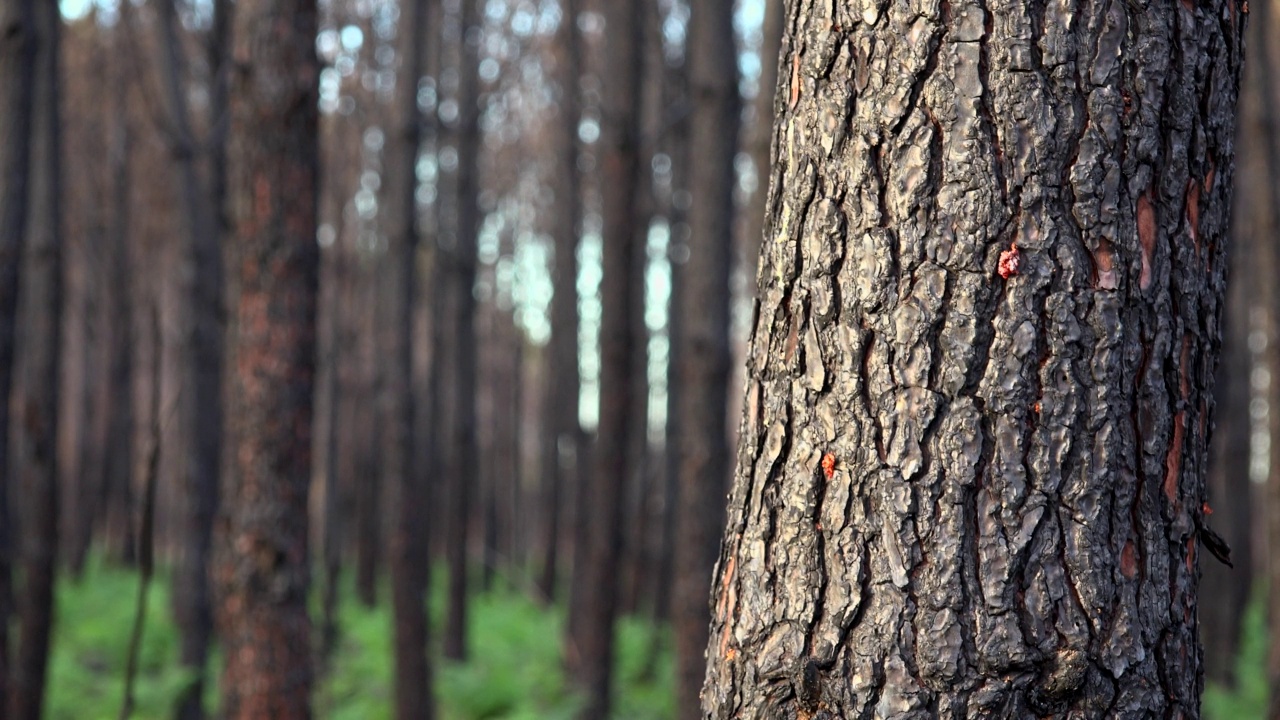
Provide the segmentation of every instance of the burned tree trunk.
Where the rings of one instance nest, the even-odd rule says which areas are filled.
[[[228,341],[230,364],[226,436],[228,445],[213,578],[217,593],[217,623],[225,659],[222,710],[226,718],[309,718],[312,675],[310,624],[306,605],[309,576],[307,542],[307,501],[309,484],[318,251],[316,236],[318,127],[316,37],[317,19],[315,0],[241,0],[236,5],[228,159],[233,253],[233,299]]]
[[[773,712],[800,717],[1198,717],[1201,676],[1196,631],[1196,595],[1212,383],[1219,341],[1243,12],[1234,2],[1138,6],[1111,0],[1072,7],[1005,2],[988,6],[927,0],[886,6],[797,2],[789,6],[773,151],[775,164],[738,464],[716,579],[703,706],[707,718],[752,717]]]

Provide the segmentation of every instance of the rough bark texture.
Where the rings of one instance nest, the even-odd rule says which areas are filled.
[[[217,620],[224,660],[222,713],[228,718],[309,718],[312,669],[306,597],[308,585],[307,500],[309,486],[317,271],[316,208],[318,113],[317,108],[316,9],[314,0],[239,0],[235,13],[229,152],[234,281],[232,324],[229,332],[228,447],[213,578],[218,593]]]
[[[389,184],[394,218],[391,241],[397,256],[393,265],[398,273],[395,317],[396,341],[391,393],[397,413],[393,425],[397,443],[393,456],[398,463],[393,476],[399,488],[395,528],[391,538],[391,565],[392,598],[395,620],[395,710],[399,720],[429,720],[434,716],[431,691],[426,604],[429,564],[426,543],[427,519],[432,515],[425,494],[425,479],[418,468],[414,442],[418,415],[413,392],[414,342],[414,311],[417,300],[419,236],[417,230],[416,180],[415,171],[421,139],[420,115],[417,105],[418,81],[424,68],[428,0],[408,0],[402,3],[399,27],[402,64],[397,79],[398,145],[389,159]]]
[[[716,558],[718,535],[724,516],[724,492],[730,472],[730,456],[727,439],[727,398],[731,361],[729,334],[730,272],[733,258],[734,170],[740,102],[738,91],[732,0],[704,0],[691,7],[688,41],[689,84],[692,101],[691,142],[698,159],[690,168],[689,257],[683,270],[684,306],[675,310],[682,313],[682,353],[677,359],[682,391],[679,408],[684,433],[681,440],[674,586],[671,611],[676,653],[676,705],[679,718],[699,717],[698,698],[705,672],[705,651],[710,618],[706,590]]]
[[[557,35],[557,50],[559,93],[557,106],[561,130],[556,135],[556,176],[560,184],[556,198],[555,249],[552,270],[553,295],[550,308],[551,336],[548,341],[549,357],[542,426],[541,475],[545,523],[543,553],[538,581],[539,595],[548,602],[556,599],[561,529],[562,490],[570,484],[564,456],[575,459],[571,467],[577,469],[579,428],[579,374],[577,266],[578,231],[582,202],[578,161],[578,134],[580,118],[579,88],[581,68],[580,36],[577,26],[578,0],[564,0],[561,23]]]
[[[629,424],[635,416],[631,382],[635,374],[631,315],[633,298],[631,263],[635,260],[636,225],[635,190],[640,178],[637,113],[642,55],[643,10],[639,0],[616,0],[605,7],[606,29],[609,44],[600,141],[603,224],[600,407],[593,468],[579,512],[586,513],[587,544],[584,564],[579,569],[582,591],[581,616],[569,641],[580,657],[575,671],[580,688],[587,694],[581,719],[602,720],[609,714],[618,585],[615,581],[622,540],[624,487],[634,459],[628,457]]]
[[[13,371],[14,453],[15,508],[21,523],[18,563],[22,580],[17,598],[18,636],[13,662],[11,695],[7,717],[16,720],[40,720],[42,713],[53,617],[54,570],[57,556],[58,484],[56,442],[63,295],[61,181],[61,150],[59,37],[61,20],[55,3],[34,3],[31,15],[36,52],[31,112],[30,187],[18,314],[21,320],[20,351]]]
[[[703,706],[706,717],[1194,717],[1199,715],[1200,654],[1196,639],[1196,587],[1212,382],[1219,340],[1243,12],[1234,2],[1140,4],[1109,0],[1060,3],[913,1],[887,4],[798,0],[789,7],[774,143],[774,173],[736,476],[716,579]]]
[[[31,25],[31,1],[6,2],[0,9],[0,78],[0,174],[5,179],[0,194],[0,710],[8,707],[11,674],[10,661],[9,623],[13,608],[12,579],[15,534],[11,530],[13,519],[9,504],[9,481],[11,466],[8,447],[9,433],[9,403],[15,343],[15,325],[18,295],[19,268],[27,215],[31,100],[34,74],[35,42]]]

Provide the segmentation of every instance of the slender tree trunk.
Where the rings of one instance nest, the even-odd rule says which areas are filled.
[[[760,296],[751,348],[738,463],[714,590],[703,716],[887,717],[1198,717],[1201,680],[1196,598],[1210,407],[1224,290],[1235,106],[1244,18],[1236,4],[1134,6],[1115,2],[1061,6],[925,4],[913,11],[801,3],[789,5]]]
[[[227,410],[228,459],[213,578],[218,594],[217,619],[224,659],[222,712],[228,719],[309,717],[312,670],[308,613],[307,497],[309,488],[318,252],[316,237],[318,126],[318,67],[314,51],[317,24],[315,0],[241,0],[236,3],[233,56],[239,60],[232,81],[228,158],[235,258],[234,319],[229,336],[231,374]]]
[[[42,715],[52,624],[58,532],[57,414],[61,356],[63,285],[63,266],[59,33],[62,20],[55,3],[36,3],[31,17],[36,45],[35,74],[32,99],[30,188],[19,313],[23,324],[20,355],[14,373],[16,423],[13,431],[18,504],[22,525],[20,549],[21,591],[17,597],[19,637],[14,662],[9,717],[15,720],[38,720]]]
[[[455,320],[453,382],[455,402],[448,478],[451,485],[447,556],[449,568],[448,607],[444,641],[444,656],[455,661],[465,659],[467,651],[468,548],[469,528],[479,456],[476,429],[476,306],[473,290],[475,284],[477,260],[477,234],[479,229],[478,180],[480,142],[479,113],[479,43],[467,41],[467,34],[480,27],[479,0],[462,0],[462,45],[458,97],[460,111],[457,144],[459,167],[457,183],[457,245],[455,249]]]
[[[208,574],[213,522],[218,499],[219,465],[222,440],[222,380],[224,272],[222,254],[221,197],[215,197],[211,189],[224,183],[212,174],[226,169],[211,161],[209,180],[201,179],[197,162],[200,156],[187,102],[185,60],[179,36],[180,27],[175,0],[163,0],[157,4],[163,86],[171,134],[169,149],[178,175],[186,234],[187,294],[189,331],[184,343],[186,373],[183,409],[187,450],[184,485],[179,496],[184,520],[178,525],[183,537],[173,580],[174,615],[181,634],[180,660],[192,679],[179,694],[176,716],[182,720],[198,720],[204,716],[202,701],[205,672],[213,626]],[[226,95],[220,70],[230,22],[230,3],[225,0],[216,6],[209,56],[213,64],[209,97],[225,104]],[[211,125],[216,125],[226,106],[210,103]]]
[[[394,456],[399,463],[395,473],[399,494],[391,550],[392,601],[395,618],[395,716],[401,720],[428,720],[434,716],[428,648],[428,625],[426,605],[429,565],[426,543],[426,529],[430,511],[425,494],[425,479],[417,466],[414,442],[418,415],[413,392],[414,343],[414,311],[417,301],[418,237],[415,171],[421,138],[421,126],[417,103],[418,80],[424,71],[428,0],[406,0],[402,3],[399,25],[402,63],[397,81],[398,145],[390,159],[388,185],[394,195],[392,207],[395,214],[391,240],[397,256],[394,265],[399,275],[396,287],[400,293],[395,305],[397,342],[391,381],[397,410],[394,426],[398,443]]]
[[[691,8],[688,50],[690,94],[692,99],[691,146],[699,155],[690,168],[689,259],[683,271],[684,291],[682,353],[677,364],[682,392],[679,408],[684,433],[681,442],[672,620],[676,642],[676,708],[680,718],[699,717],[698,698],[704,675],[708,625],[711,620],[706,595],[724,516],[724,491],[730,471],[726,418],[731,359],[729,336],[730,272],[733,254],[735,159],[741,103],[738,92],[732,0],[705,0]]]
[[[9,707],[12,675],[9,634],[13,606],[12,571],[15,553],[12,525],[15,519],[9,502],[10,472],[14,466],[9,457],[9,402],[14,360],[16,316],[19,292],[19,271],[27,221],[31,128],[31,107],[35,68],[35,41],[31,18],[32,0],[23,0],[0,5],[0,35],[6,39],[0,46],[0,172],[5,181],[0,189],[0,710]]]
[[[578,0],[562,0],[562,19],[557,35],[557,76],[560,92],[558,102],[560,132],[555,134],[558,188],[556,210],[555,246],[552,270],[551,332],[542,425],[541,478],[546,524],[543,539],[543,553],[538,583],[539,595],[548,603],[557,597],[563,492],[569,478],[563,461],[566,455],[578,458],[580,380],[579,375],[577,265],[578,231],[582,208],[582,194],[578,164],[578,135],[580,116],[579,89],[581,70],[581,45],[577,22],[579,13]]]
[[[638,107],[643,50],[643,8],[638,0],[616,0],[605,7],[606,31],[609,47],[600,143],[603,196],[603,234],[600,405],[594,468],[580,512],[587,513],[586,563],[574,571],[581,574],[583,592],[578,636],[570,640],[581,655],[576,677],[587,698],[581,716],[585,720],[602,720],[609,715],[613,668],[614,626],[618,598],[617,565],[620,554],[625,480],[630,475],[635,458],[629,457],[628,441],[638,399],[632,395],[632,379],[636,374],[632,314],[635,297],[631,264],[636,261],[636,188],[640,181]]]

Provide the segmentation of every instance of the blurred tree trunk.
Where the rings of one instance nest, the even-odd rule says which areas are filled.
[[[1267,126],[1261,114],[1261,66],[1266,56],[1246,62],[1240,93],[1236,147],[1243,150],[1236,163],[1233,222],[1221,359],[1216,378],[1214,421],[1208,476],[1208,501],[1214,512],[1209,522],[1220,531],[1233,550],[1234,569],[1215,563],[1202,564],[1199,636],[1204,648],[1204,663],[1207,680],[1234,686],[1243,617],[1252,592],[1253,564],[1251,515],[1253,484],[1250,479],[1251,387],[1250,315],[1258,292],[1256,272],[1265,244],[1274,242],[1270,233],[1271,201],[1265,150]],[[1251,47],[1262,47],[1259,23],[1251,22],[1248,30]]]
[[[355,501],[356,595],[367,609],[376,606],[379,570],[384,551],[380,538],[380,528],[384,518],[381,507],[384,460],[379,440],[383,437],[385,415],[379,406],[384,369],[381,362],[379,336],[380,322],[379,303],[381,284],[378,271],[387,266],[361,247],[362,240],[357,239],[352,259],[355,264],[354,308],[349,329],[354,346],[353,371],[355,377],[349,399],[355,422],[349,426],[352,470],[348,475]],[[361,172],[357,163],[354,175]]]
[[[1214,562],[1201,544],[1209,415],[1223,301],[1243,13],[1234,3],[1096,6],[1085,20],[1061,8],[929,6],[918,14],[889,8],[872,25],[847,1],[805,12],[791,6],[774,138],[775,166],[739,453],[714,592],[703,717],[1198,717],[1202,665],[1195,635],[1198,562]]]
[[[452,416],[452,437],[448,477],[451,488],[447,550],[449,571],[448,605],[443,654],[451,660],[464,660],[467,652],[467,613],[468,537],[479,458],[476,428],[476,305],[474,293],[477,261],[477,238],[480,220],[478,201],[479,187],[480,118],[478,65],[480,49],[479,37],[469,41],[468,34],[482,32],[478,0],[462,0],[461,39],[458,96],[459,118],[457,145],[459,167],[457,181],[457,222],[454,284],[456,333],[453,337],[452,391],[456,400]]]
[[[602,720],[609,715],[613,670],[614,626],[619,591],[617,574],[622,536],[625,484],[636,458],[630,457],[628,441],[638,399],[632,395],[632,380],[636,375],[632,313],[636,295],[631,264],[636,261],[637,222],[636,189],[640,181],[638,109],[643,56],[644,11],[639,0],[616,0],[605,7],[607,55],[600,142],[603,203],[603,250],[601,290],[600,363],[600,410],[593,469],[580,510],[586,514],[587,537],[577,541],[586,543],[586,563],[575,571],[574,583],[581,583],[581,617],[569,645],[579,653],[575,677],[587,700],[580,717],[586,720]]]
[[[396,410],[393,425],[396,440],[394,481],[399,494],[390,546],[395,649],[395,707],[398,720],[429,720],[434,716],[428,648],[429,626],[426,611],[429,564],[426,529],[431,514],[425,493],[425,479],[418,466],[414,445],[418,416],[413,390],[414,346],[414,310],[417,304],[419,235],[417,230],[416,169],[421,142],[421,124],[417,101],[419,78],[424,74],[428,0],[404,0],[398,26],[401,62],[396,85],[396,129],[388,158],[388,189],[391,196],[391,220],[390,237],[396,277],[395,327],[397,336],[389,389]]]
[[[186,441],[185,483],[179,493],[183,520],[177,525],[183,537],[173,578],[174,617],[181,636],[180,659],[191,679],[179,693],[176,716],[182,720],[197,720],[205,715],[202,704],[205,671],[212,632],[212,607],[208,579],[213,519],[217,508],[222,428],[222,377],[224,289],[222,205],[225,182],[215,174],[225,171],[221,138],[212,133],[202,143],[196,136],[187,97],[186,61],[180,36],[177,0],[162,0],[157,4],[161,77],[165,101],[170,155],[178,176],[186,238],[187,313],[188,331],[184,343],[185,388],[181,402]],[[213,26],[207,52],[210,68],[208,125],[216,129],[226,108],[227,94],[222,70],[230,23],[230,0],[222,0],[214,6]],[[208,176],[202,179],[197,162],[204,154],[203,147],[209,148]]]
[[[759,265],[760,251],[767,211],[766,201],[770,176],[770,144],[773,133],[774,107],[777,94],[779,57],[784,18],[783,0],[764,0],[765,5],[759,52],[761,70],[753,106],[753,120],[747,130],[743,149],[751,156],[755,172],[756,186],[744,211],[744,240],[742,260],[751,292],[754,297]]]
[[[676,646],[676,709],[680,718],[700,718],[698,697],[705,672],[704,654],[710,617],[707,594],[724,516],[724,492],[730,470],[727,442],[727,395],[731,362],[729,335],[730,273],[733,251],[735,167],[741,104],[739,96],[732,0],[706,0],[692,7],[688,34],[689,94],[692,100],[691,146],[698,154],[690,169],[689,258],[683,272],[685,312],[682,321],[682,352],[677,365],[682,393],[679,409],[682,427],[672,617]]]
[[[227,433],[228,449],[213,578],[218,593],[217,622],[225,661],[221,710],[228,719],[309,717],[312,668],[308,611],[307,497],[309,488],[318,250],[316,239],[318,127],[318,66],[315,54],[317,23],[315,0],[240,0],[236,5],[233,52],[238,64],[232,76],[228,153],[234,245],[233,322],[228,333],[230,374]]]
[[[559,574],[561,519],[565,488],[570,484],[565,457],[572,458],[575,470],[580,462],[579,396],[580,392],[577,252],[582,211],[582,194],[578,164],[580,110],[581,42],[578,28],[579,0],[563,0],[562,19],[557,33],[556,76],[560,91],[557,106],[561,132],[553,133],[557,185],[552,274],[551,325],[541,439],[541,482],[546,523],[538,584],[539,596],[548,603],[555,601]]]
[[[35,3],[31,18],[36,52],[31,111],[30,188],[18,314],[22,327],[13,378],[16,419],[13,431],[16,486],[21,526],[20,561],[21,591],[17,594],[18,632],[8,717],[17,720],[39,720],[42,716],[54,606],[54,577],[57,554],[58,487],[56,461],[56,436],[62,336],[63,268],[60,83],[59,38],[61,19],[56,3]]]
[[[21,0],[0,5],[0,35],[6,39],[0,46],[0,177],[5,178],[0,190],[0,711],[9,707],[12,675],[9,634],[13,606],[12,571],[15,554],[13,524],[16,518],[9,507],[10,471],[15,467],[9,456],[10,393],[15,353],[15,330],[19,288],[20,266],[27,223],[31,129],[31,107],[35,69],[36,42],[31,18],[32,0]]]

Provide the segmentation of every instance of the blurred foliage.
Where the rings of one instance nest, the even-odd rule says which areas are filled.
[[[513,589],[501,587],[472,599],[470,661],[461,664],[441,662],[438,647],[434,649],[437,696],[441,720],[475,720],[505,718],[516,720],[572,720],[579,705],[562,672],[563,611],[545,608]],[[81,580],[59,584],[46,717],[50,720],[106,720],[118,717],[123,693],[124,666],[138,589],[137,573],[92,559]],[[390,720],[392,693],[392,623],[388,592],[382,592],[380,605],[369,609],[356,601],[351,587],[344,585],[339,612],[340,637],[329,668],[318,684],[315,699],[317,718],[335,720]],[[619,720],[657,720],[674,716],[673,671],[669,632],[639,618],[625,618],[619,624],[615,716]],[[160,572],[152,584],[135,692],[137,720],[171,717],[173,699],[189,677],[179,668],[176,628],[171,615],[167,573]],[[437,625],[443,607],[444,573],[433,577],[433,614]],[[207,692],[210,709],[216,702],[215,686]]]
[[[1206,720],[1260,720],[1266,716],[1268,694],[1266,669],[1268,644],[1265,616],[1265,593],[1257,591],[1250,602],[1243,621],[1239,656],[1237,660],[1236,687],[1232,688],[1210,683],[1206,688],[1203,698],[1203,712]]]

